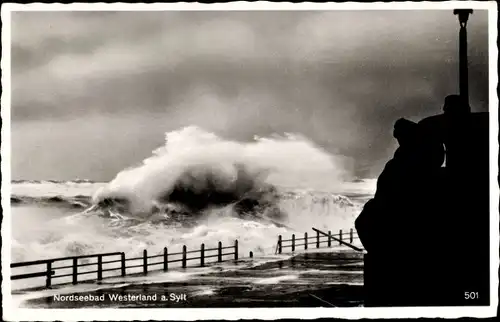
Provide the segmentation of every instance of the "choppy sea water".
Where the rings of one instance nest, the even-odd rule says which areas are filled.
[[[12,183],[12,199],[16,201],[11,205],[12,233],[12,242],[11,246],[13,262],[104,252],[118,251],[133,255],[139,255],[145,247],[152,252],[161,251],[167,245],[174,249],[183,245],[198,247],[201,243],[220,242],[227,245],[239,239],[242,254],[253,250],[255,255],[267,255],[274,250],[275,242],[278,235],[302,234],[312,227],[336,231],[340,229],[347,231],[353,227],[354,220],[365,201],[371,194],[369,183],[349,183],[351,190],[343,193],[352,197],[333,193],[302,191],[285,192],[279,202],[279,207],[287,213],[286,226],[277,225],[273,221],[255,217],[242,218],[234,215],[230,208],[214,209],[207,213],[193,218],[184,215],[174,220],[168,220],[158,217],[125,219],[121,218],[100,216],[83,212],[89,206],[90,193],[104,184],[90,183],[78,184],[72,183]]]
[[[350,272],[332,270],[328,263],[307,260],[308,265],[290,264],[291,253],[275,255],[277,236],[281,234],[287,239],[293,234],[300,235],[314,227],[335,232],[340,229],[349,231],[364,202],[372,195],[373,183],[368,181],[346,183],[344,193],[301,191],[285,191],[279,206],[289,214],[285,227],[264,219],[234,216],[229,209],[215,209],[205,215],[194,218],[181,218],[171,221],[154,218],[128,219],[84,213],[91,204],[91,194],[106,184],[85,182],[18,182],[12,184],[12,242],[11,246],[12,262],[116,251],[123,252],[132,257],[141,256],[143,250],[147,249],[149,254],[161,253],[164,247],[179,252],[184,244],[190,249],[198,249],[201,242],[210,247],[216,247],[219,240],[225,245],[230,245],[237,239],[239,243],[241,261],[237,266],[230,261],[203,268],[189,268],[185,271],[177,271],[153,273],[148,276],[139,276],[105,280],[99,285],[92,283],[34,292],[18,291],[24,288],[44,284],[43,278],[16,281],[12,283],[18,301],[29,307],[63,305],[42,299],[53,294],[94,293],[104,289],[134,294],[144,293],[144,284],[154,294],[158,293],[158,283],[168,283],[170,289],[183,294],[190,294],[191,305],[203,306],[207,299],[217,295],[222,306],[231,306],[231,293],[248,292],[247,305],[259,305],[258,294],[275,294],[277,302],[296,306],[298,302],[278,297],[285,288],[299,292],[298,298],[308,306],[320,301],[309,295],[302,294],[303,288],[320,290],[331,284],[361,285],[363,280],[360,271]],[[113,305],[128,306],[140,305],[159,306],[156,302],[119,301]],[[268,293],[269,285],[281,285],[279,293]],[[329,251],[337,252],[343,249],[335,245]],[[251,250],[255,259],[246,259]],[[267,301],[260,304],[268,307],[271,302]],[[183,304],[169,302],[172,307]],[[218,282],[221,278],[225,281],[224,286]],[[308,252],[316,252],[313,245]],[[92,305],[107,305],[98,302]],[[342,266],[342,262],[333,265]],[[305,253],[301,250],[295,253]]]

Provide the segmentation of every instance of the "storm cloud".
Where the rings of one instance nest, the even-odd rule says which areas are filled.
[[[123,168],[140,161],[163,142],[165,132],[194,124],[230,139],[249,140],[255,135],[289,132],[301,133],[329,151],[352,158],[356,175],[374,176],[393,151],[392,125],[397,118],[406,117],[415,120],[440,112],[444,96],[458,91],[458,21],[450,10],[400,11],[340,11],[122,12],[13,12],[12,17],[12,165],[13,179],[70,179],[76,177],[107,181]],[[469,22],[469,70],[471,105],[475,111],[488,110],[488,24],[486,11],[475,11]]]

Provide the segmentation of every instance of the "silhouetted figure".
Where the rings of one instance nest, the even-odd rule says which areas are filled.
[[[404,289],[413,288],[413,293],[422,281],[416,276],[410,281],[405,277],[408,271],[416,268],[423,269],[419,262],[414,262],[413,258],[424,252],[428,252],[429,247],[422,239],[420,235],[424,226],[429,223],[437,209],[435,207],[439,198],[439,184],[442,179],[441,166],[444,160],[444,151],[443,144],[437,140],[424,128],[413,122],[401,118],[395,123],[394,136],[400,144],[393,157],[386,165],[377,182],[377,190],[374,198],[367,203],[356,221],[356,228],[363,244],[373,260],[371,263],[365,264],[370,266],[368,274],[375,273],[371,277],[367,275],[368,287],[377,291],[381,294],[371,294],[370,298],[378,300],[367,305],[404,305],[414,300],[416,293],[411,294]],[[380,291],[385,290],[384,295]]]
[[[463,100],[460,95],[454,94],[446,96],[445,99],[445,103],[444,101],[443,111],[446,115],[465,116],[470,114],[470,108],[468,105],[468,103]]]
[[[367,203],[356,221],[359,237],[368,253],[365,260],[366,306],[410,306],[477,305],[489,303],[489,228],[488,113],[469,113],[470,109],[458,95],[451,95],[445,98],[444,114],[425,118],[417,124],[403,119],[396,121],[394,135],[400,145],[392,159],[386,165],[378,180],[374,198]],[[481,292],[482,301],[466,302],[464,292]],[[443,166],[446,149],[446,167]]]
[[[400,146],[396,151],[393,158],[386,165],[377,182],[376,198],[381,202],[386,200],[387,198],[392,199],[393,194],[397,193],[396,189],[405,184],[404,176],[409,173],[409,169],[412,165],[415,158],[417,124],[411,121],[404,119],[400,119],[395,123],[393,135],[398,141]]]
[[[405,201],[405,197],[409,192],[411,177],[415,173],[412,171],[414,160],[415,162],[417,124],[405,119],[399,119],[394,126],[394,135],[400,144],[393,157],[386,165],[377,181],[377,188],[374,199],[370,200],[366,205],[356,221],[356,228],[363,244],[368,251],[378,253],[386,251],[388,247],[391,247],[393,238],[386,234],[380,234],[384,231],[390,232],[394,229],[393,225],[397,225],[395,221]]]

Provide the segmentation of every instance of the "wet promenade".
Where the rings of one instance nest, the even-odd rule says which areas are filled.
[[[347,251],[331,249],[323,252],[313,251],[282,259],[279,257],[239,261],[230,268],[221,266],[211,268],[207,271],[178,281],[141,283],[137,282],[109,287],[87,292],[66,293],[62,296],[44,296],[25,301],[24,307],[56,308],[117,308],[121,307],[138,308],[149,307],[153,308],[168,307],[176,308],[187,307],[205,308],[226,307],[348,307],[363,305],[363,254]]]

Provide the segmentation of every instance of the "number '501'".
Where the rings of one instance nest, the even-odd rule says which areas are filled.
[[[465,299],[478,299],[479,297],[479,296],[478,292],[465,292],[464,295],[465,295]]]

